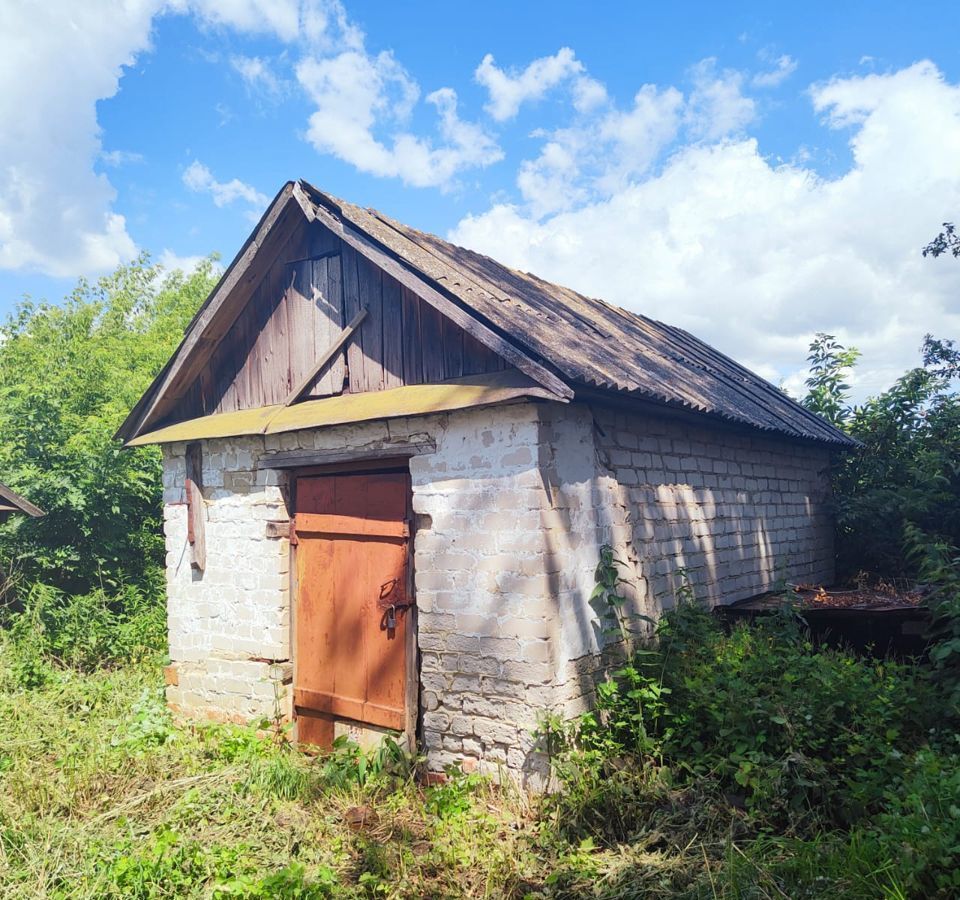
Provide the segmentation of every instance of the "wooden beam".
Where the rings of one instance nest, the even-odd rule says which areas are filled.
[[[271,469],[297,468],[358,462],[405,458],[435,452],[436,447],[433,441],[400,442],[382,447],[348,451],[340,450],[321,451],[309,450],[299,450],[279,452],[260,457],[258,468]]]
[[[303,206],[294,193],[295,185],[289,181],[280,191],[256,228],[186,329],[183,340],[167,364],[118,430],[117,436],[126,440],[139,434],[155,415],[161,404],[175,398],[177,388],[182,386],[195,374],[244,306],[260,278],[282,249],[290,227],[295,227],[300,216],[290,216],[282,234],[273,228],[288,209],[297,208],[302,212]],[[207,332],[217,318],[222,318],[220,332],[212,339]],[[228,299],[233,299],[232,307],[234,314],[223,317],[218,315]],[[257,258],[261,250],[269,243],[268,259]]]
[[[514,345],[485,325],[435,288],[399,260],[390,255],[358,230],[343,222],[327,210],[306,200],[298,184],[294,191],[294,197],[300,202],[308,217],[319,221],[347,243],[416,294],[432,307],[461,327],[465,331],[539,384],[564,399],[571,399],[574,393],[569,386],[544,366],[529,357]]]
[[[297,387],[292,390],[283,403],[284,406],[289,406],[297,400],[303,393],[316,379],[354,333],[367,316],[367,310],[364,306],[359,311],[343,329],[333,343],[321,356],[314,367],[304,378]]]
[[[202,573],[205,569],[206,559],[205,532],[206,509],[202,491],[202,446],[199,442],[186,445],[186,492],[188,523],[188,541],[191,551],[191,567]]]

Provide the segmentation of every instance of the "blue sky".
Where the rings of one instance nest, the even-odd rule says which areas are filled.
[[[857,390],[869,394],[914,361],[923,332],[960,337],[960,265],[919,260],[918,249],[945,218],[960,218],[959,11],[948,5],[889,3],[771,4],[533,3],[336,3],[329,0],[134,0],[76,3],[14,0],[0,8],[0,220],[0,304],[6,313],[25,292],[57,302],[80,276],[96,277],[143,249],[173,267],[215,251],[230,260],[270,198],[287,178],[305,177],[326,190],[492,254],[505,262],[690,329],[774,380],[797,387],[807,342],[815,331],[833,331],[865,352]]]

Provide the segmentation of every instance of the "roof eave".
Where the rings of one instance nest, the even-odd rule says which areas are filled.
[[[819,436],[807,433],[792,432],[784,429],[761,426],[749,421],[714,411],[695,409],[657,397],[651,397],[639,391],[625,391],[613,389],[600,385],[574,385],[576,401],[605,403],[619,407],[690,423],[721,428],[744,434],[759,435],[826,447],[836,451],[848,452],[863,447],[861,442],[845,434],[824,421],[824,426],[834,433],[835,437]]]

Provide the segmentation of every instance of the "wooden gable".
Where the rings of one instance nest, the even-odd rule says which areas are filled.
[[[463,378],[494,379],[487,387],[569,401],[574,392],[546,366],[529,355],[517,343],[452,296],[448,287],[396,256],[342,219],[336,204],[321,205],[311,199],[303,183],[289,182],[284,186],[190,324],[179,347],[116,433],[127,443],[177,423],[251,411],[284,409],[292,403],[444,383]],[[518,384],[500,384],[516,370],[524,376]]]
[[[367,311],[355,333],[299,394],[299,399],[314,399],[346,393],[359,393],[434,382],[503,370],[507,366],[501,358],[321,224],[303,218],[251,291],[248,300],[182,392],[158,410],[152,421],[159,423],[280,404],[316,370],[316,364],[360,310]]]

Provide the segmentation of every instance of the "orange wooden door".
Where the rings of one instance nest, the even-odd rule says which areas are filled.
[[[299,741],[325,747],[333,742],[335,719],[401,730],[406,727],[407,598],[409,474],[404,472],[303,476],[297,479],[295,524],[297,585],[295,702]]]

